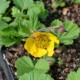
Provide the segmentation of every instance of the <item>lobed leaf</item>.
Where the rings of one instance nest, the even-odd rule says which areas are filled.
[[[0,37],[0,46],[4,46],[3,45],[6,47],[12,46],[12,45],[16,43],[16,42],[15,38],[8,37],[4,36],[5,37],[1,36]]]
[[[6,13],[5,12],[6,10],[9,6],[10,1],[2,0],[0,0],[0,14]]]
[[[63,0],[55,0],[53,1],[52,2],[52,7],[55,8],[56,8],[60,6],[60,7],[64,7],[65,5],[65,1]]]
[[[61,23],[63,27],[63,28],[67,31],[63,33],[59,33],[57,29],[57,31],[56,34],[61,43],[65,44],[66,45],[72,44],[74,39],[78,38],[79,37],[80,29],[77,25],[77,24],[74,23],[70,21],[65,21],[64,20],[63,25],[62,22],[58,20],[54,20],[51,25],[52,26],[56,27],[57,26],[61,26]],[[53,30],[53,32],[54,32],[54,31]]]
[[[49,69],[49,63],[44,59],[39,59],[35,65],[34,71],[37,71],[41,73],[46,73]]]
[[[39,73],[35,71],[33,72],[27,73],[22,76],[21,75],[19,80],[53,80],[50,75],[42,73],[42,74]]]
[[[2,17],[2,20],[6,22],[10,22],[11,20],[11,18],[9,17]]]
[[[69,73],[67,79],[65,80],[79,80],[80,78],[80,68],[76,71],[78,72],[73,71]]]
[[[14,4],[21,10],[24,10],[29,8],[29,6],[30,8],[33,3],[33,0],[13,0]]]
[[[80,0],[75,0],[75,3],[80,4]]]
[[[8,27],[8,24],[5,22],[1,20],[0,21],[0,30],[1,30]]]
[[[33,70],[34,66],[33,62],[32,61],[29,57],[24,56],[24,57],[18,59],[16,62],[17,73],[18,77],[23,75],[24,74],[29,72]]]
[[[0,36],[13,36],[17,35],[17,33],[15,29],[11,27],[7,27],[7,28],[2,29],[4,30],[0,30]]]
[[[28,57],[25,56],[21,58],[16,61],[17,74],[18,76],[19,77],[25,74],[26,73],[28,73],[32,71],[38,71],[40,73],[46,73],[49,69],[49,64],[46,60],[42,59],[39,59],[35,65],[33,64],[32,60]]]

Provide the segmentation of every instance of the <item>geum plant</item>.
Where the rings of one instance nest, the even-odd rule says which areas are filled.
[[[62,22],[58,20],[54,20],[51,24],[51,27],[43,28],[42,28],[36,32],[32,33],[32,34],[28,39],[27,37],[26,41],[24,45],[24,47],[28,52],[30,54],[36,58],[40,58],[40,59],[35,61],[34,59],[31,63],[31,59],[30,61],[26,59],[30,58],[28,57],[23,57],[19,59],[16,61],[17,73],[20,80],[24,80],[22,79],[26,80],[26,76],[27,76],[31,79],[32,79],[32,77],[28,76],[31,75],[29,74],[36,76],[35,75],[38,75],[36,74],[34,75],[34,72],[37,73],[37,72],[41,74],[45,73],[46,74],[47,74],[50,66],[50,62],[48,61],[52,61],[50,60],[54,61],[53,57],[50,57],[55,53],[54,48],[56,47],[56,43],[58,47],[60,43],[62,43],[66,45],[72,44],[73,43],[73,39],[75,39],[79,36],[80,30],[77,25],[73,23],[70,21],[66,21]],[[34,67],[31,65],[32,63],[33,61]],[[25,71],[20,69],[25,69],[23,68],[27,69]],[[37,80],[35,79],[33,78],[34,79],[32,80]],[[63,31],[64,29],[65,31],[65,32]],[[46,57],[46,58],[44,57],[45,55]],[[41,31],[42,29],[42,33]],[[24,63],[24,67],[23,65]],[[27,65],[28,63],[29,65]],[[29,66],[30,64],[31,66]],[[37,64],[37,68],[36,66]],[[50,80],[52,80],[51,78]],[[37,63],[34,63],[35,62]]]
[[[77,68],[79,69],[75,72],[76,71],[71,71],[68,75],[67,79],[65,80],[79,80],[80,78],[80,68]]]
[[[52,8],[57,9],[59,7],[63,7],[68,4],[71,5],[69,4],[75,3],[80,4],[80,0],[51,0],[52,2],[52,6],[51,4]],[[67,3],[67,4],[66,5],[66,3]]]
[[[0,45],[4,45],[4,46],[8,47],[12,45],[17,43],[18,44],[20,43],[23,38],[28,37],[29,37],[31,33],[35,31],[41,27],[45,27],[45,25],[41,23],[39,23],[41,22],[37,20],[40,18],[43,19],[47,18],[46,17],[48,13],[48,12],[49,11],[45,10],[44,5],[41,1],[37,1],[35,2],[32,0],[13,0],[14,5],[12,7],[8,8],[10,3],[10,1],[2,0],[1,0],[0,5],[1,3],[0,8]],[[8,7],[7,13],[5,13],[5,12]],[[46,15],[45,17],[42,16]]]
[[[13,0],[13,6],[11,7],[9,7],[10,1],[4,0],[0,0],[0,45],[2,46],[9,47],[15,44],[17,45],[21,43],[22,39],[26,39],[24,46],[24,47],[31,56],[33,56],[34,59],[29,58],[31,57],[25,56],[24,56],[20,58],[17,60],[15,65],[17,69],[17,76],[19,79],[20,80],[53,80],[49,74],[48,75],[48,71],[50,67],[50,61],[54,61],[54,58],[52,57],[55,52],[54,50],[56,46],[56,49],[60,44],[61,43],[65,45],[68,45],[73,43],[73,40],[79,37],[80,30],[78,26],[74,23],[70,21],[65,21],[63,22],[59,20],[55,20],[51,23],[50,27],[45,27],[45,25],[40,22],[39,19],[45,20],[48,14],[48,11],[44,8],[44,4],[40,1],[26,0]],[[7,9],[7,14],[6,14],[5,10],[6,11]],[[10,15],[12,16],[9,16]]]

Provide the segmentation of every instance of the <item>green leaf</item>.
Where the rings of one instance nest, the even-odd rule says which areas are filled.
[[[75,0],[75,3],[80,4],[80,0]]]
[[[55,27],[58,26],[63,25],[62,21],[61,21],[57,19],[51,22],[51,27]]]
[[[27,24],[30,30],[33,31],[35,30],[37,22],[38,22],[38,16],[35,12],[35,11],[31,9],[32,10],[29,9],[27,13],[28,17],[29,15],[29,20],[27,20]]]
[[[45,28],[45,26],[42,22],[41,24],[38,20],[37,26],[38,26],[36,30],[38,29]]]
[[[52,2],[52,7],[55,8],[60,7],[58,6],[63,7],[65,6],[65,1],[61,0],[55,0],[53,1]]]
[[[15,7],[12,7],[12,13],[11,13],[13,17],[18,17],[22,15],[20,11],[20,10]]]
[[[29,72],[33,70],[34,66],[33,62],[32,61],[29,57],[24,56],[24,57],[18,59],[16,62],[17,73],[18,77],[23,75],[24,74]]]
[[[63,2],[59,5],[62,7],[66,6],[65,5],[65,3]]]
[[[53,9],[54,8],[57,8],[59,5],[55,0],[52,4]]]
[[[9,6],[10,1],[2,0],[0,0],[0,14],[6,13],[5,12],[6,10]]]
[[[32,71],[38,71],[40,73],[45,73],[49,70],[49,66],[50,66],[48,62],[44,59],[40,59],[36,62],[38,63],[35,63],[35,66],[32,61],[29,57],[24,56],[24,57],[21,58],[16,61],[17,74],[19,78],[21,75],[25,75],[23,74],[28,73]],[[25,70],[24,71],[24,69],[25,69]]]
[[[32,34],[31,33],[28,27],[24,26],[20,26],[18,30],[18,35],[22,37],[28,37]]]
[[[4,46],[3,45],[6,47],[9,47],[16,43],[16,40],[14,38],[3,36],[5,37],[0,37],[0,46]]]
[[[62,25],[63,27],[67,32],[62,33],[62,34],[58,32],[56,34],[61,43],[65,44],[66,45],[72,44],[74,39],[78,38],[79,37],[80,29],[76,24],[70,21],[64,21]],[[51,26],[60,26],[61,24],[61,22],[56,20],[57,21],[53,21]],[[57,31],[58,31],[58,30],[57,29]],[[53,32],[54,32],[54,31],[53,30]]]
[[[63,26],[66,30],[67,32],[64,33],[59,36],[60,41],[66,45],[71,44],[72,44],[74,38],[75,40],[78,36],[79,38],[80,28],[76,25],[78,24],[75,24],[70,21],[65,21],[63,24]]]
[[[44,3],[41,1],[36,1],[35,3],[35,7],[39,7],[39,9],[41,13],[45,11]]]
[[[43,21],[46,20],[47,16],[48,18],[48,12],[49,14],[48,10],[45,10],[44,12],[39,15],[39,19],[40,17]]]
[[[58,58],[58,64],[61,65],[62,63],[62,59],[60,58]]]
[[[8,27],[8,24],[5,22],[1,20],[0,21],[0,30],[1,30]]]
[[[27,14],[29,17],[33,16],[34,14],[40,17],[41,18],[45,19],[48,15],[48,11],[45,9],[44,4],[44,3],[40,1],[36,1],[32,6],[32,7],[29,8]]]
[[[14,4],[20,9],[23,10],[27,9],[33,4],[33,0],[13,0]]]
[[[80,68],[78,68],[77,73],[77,79],[80,79]]]
[[[34,71],[34,72],[27,73],[22,76],[21,75],[19,80],[53,80],[50,75],[46,74],[41,73],[43,74],[41,74],[37,72]]]
[[[35,31],[38,29],[38,24],[37,26],[38,22],[38,17],[33,11],[29,17],[29,20],[27,22],[28,25],[30,30],[32,31],[30,32]]]
[[[69,76],[68,74],[68,79],[66,80],[77,80],[76,77],[76,72],[70,72]]]
[[[34,16],[29,19],[31,20],[27,20],[27,23],[26,21],[28,28],[29,28],[31,32],[33,32],[41,28],[44,28],[46,26],[38,21],[38,18],[35,14]]]
[[[28,10],[29,13],[34,12],[35,14],[39,14],[44,12],[45,10],[44,3],[40,1],[36,1]]]
[[[68,74],[67,80],[79,80],[80,78],[80,68],[76,71],[78,72],[73,71]]]
[[[2,17],[3,21],[7,22],[11,21],[11,18],[9,17]]]
[[[35,15],[37,15],[37,17],[40,13],[40,8],[36,6],[32,6],[34,7],[28,9],[27,16],[28,14],[29,18],[31,18]]]
[[[14,21],[9,24],[9,26],[15,27],[18,26],[18,23],[16,19]]]
[[[42,28],[46,26],[38,21],[38,16],[37,15],[33,13],[34,14],[30,13],[32,14],[30,17],[29,15],[30,19],[26,21],[26,23],[29,28],[31,32],[33,32],[39,29],[40,28]]]
[[[6,27],[8,28],[4,28],[3,30],[0,30],[0,35],[3,36],[13,36],[17,35],[17,34],[16,30],[12,27]]]
[[[49,66],[50,66],[48,62],[44,59],[39,59],[35,65],[34,71],[37,71],[41,73],[45,73],[49,70]]]
[[[45,14],[45,10],[43,2],[39,1],[36,1],[33,6],[28,9],[27,15],[29,16],[29,20],[27,22],[28,25],[30,30],[33,32],[40,28],[44,27],[44,25],[38,21],[38,17],[43,17],[41,16],[44,12]]]

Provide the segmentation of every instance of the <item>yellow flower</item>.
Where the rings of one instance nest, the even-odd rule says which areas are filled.
[[[59,39],[58,41],[57,37],[50,33],[44,32],[35,32],[35,34],[34,32],[30,38],[27,38],[26,43],[25,42],[24,47],[28,52],[29,53],[33,56],[36,57],[41,57],[47,54],[48,56],[52,56],[54,53],[54,45],[55,43],[59,44]]]

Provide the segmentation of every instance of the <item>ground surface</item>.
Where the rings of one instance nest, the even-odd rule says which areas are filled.
[[[57,61],[57,58],[61,58],[62,60],[62,64],[60,65],[56,63],[55,64],[51,66],[51,68],[49,72],[52,76],[54,79],[55,80],[66,80],[66,78],[69,72],[75,70],[77,70],[78,67],[80,67],[80,39],[78,38],[79,39],[75,40],[73,44],[68,46],[65,46],[61,45],[59,49],[55,50],[56,54],[54,55]],[[47,10],[49,10],[49,15],[47,19],[45,20],[47,21],[41,21],[47,26],[49,26],[51,21],[55,19],[59,19],[63,21],[68,20],[74,21],[73,22],[78,24],[80,27],[80,6],[76,4],[67,5],[69,4],[67,4],[64,8],[60,8],[60,7],[56,10],[55,11],[52,7],[51,9],[51,4],[50,0],[43,0],[44,3]],[[6,57],[8,60],[10,64],[9,65],[11,68],[13,74],[15,78],[15,80],[17,80],[17,78],[15,76],[16,72],[15,63],[16,59],[17,59],[22,56],[24,55],[28,55],[29,56],[25,50],[24,49],[22,43],[21,45],[9,48],[10,49],[6,49]],[[4,73],[1,72],[3,70],[1,69],[0,68],[0,75]]]

